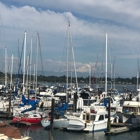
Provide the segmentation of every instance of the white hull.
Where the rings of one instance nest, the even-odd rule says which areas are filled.
[[[70,118],[69,123],[67,127],[67,130],[78,131],[83,131],[87,132],[100,131],[108,129],[107,128],[107,120],[100,121],[96,121],[86,122],[77,118],[73,119],[71,119]]]
[[[46,119],[42,119],[41,122],[42,126],[44,127],[48,127],[50,125],[50,121]]]
[[[61,127],[69,125],[68,124],[68,120],[63,118],[59,119],[54,119],[53,123],[53,127],[56,128],[60,128]],[[41,120],[41,123],[43,127],[49,127],[50,125],[50,121],[46,119],[42,119],[44,120]]]
[[[96,131],[100,131],[108,129],[107,128],[107,120],[103,120],[103,121],[94,122],[94,133]]]
[[[68,123],[67,130],[80,131],[84,130],[86,126],[86,123],[83,121],[77,118],[76,119],[72,118],[73,119],[70,119]]]

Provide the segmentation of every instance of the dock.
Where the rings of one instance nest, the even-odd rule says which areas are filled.
[[[4,120],[0,121],[0,123],[4,123],[8,125],[17,126],[15,127],[26,126],[31,126],[31,123],[19,121],[20,122],[14,122],[11,120]]]
[[[115,123],[114,125],[112,123],[112,126],[114,126],[116,127],[112,127],[110,131],[109,132],[105,131],[104,130],[105,134],[106,135],[114,135],[127,132],[135,131],[138,130],[136,131],[140,130],[140,124],[131,124],[117,123],[119,124]]]

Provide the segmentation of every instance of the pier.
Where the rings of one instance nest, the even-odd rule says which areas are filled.
[[[113,135],[127,132],[135,131],[138,130],[136,131],[140,130],[140,124],[131,124],[119,123],[115,123],[110,126],[115,126],[111,128],[110,131],[104,131],[105,133],[105,135]]]

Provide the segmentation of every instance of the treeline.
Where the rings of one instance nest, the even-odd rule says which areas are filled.
[[[66,81],[66,77],[65,75],[61,76],[57,77],[59,76],[46,76],[41,75],[37,76],[37,81],[46,82],[65,83]],[[137,84],[137,79],[136,77],[128,78],[123,78],[119,77],[114,79],[112,79],[108,77],[107,79],[108,83],[115,82],[117,84]],[[91,84],[100,83],[104,83],[105,81],[105,77],[98,77],[100,78],[92,77],[78,77],[77,79],[78,83],[89,83],[90,80],[91,82]],[[17,78],[18,78],[21,83],[22,81],[23,74],[18,74],[20,75],[14,74],[12,76],[13,82],[16,82]],[[5,78],[5,74],[1,72],[0,73],[0,77],[1,81],[4,81]],[[76,79],[74,78],[69,77],[68,80],[70,82],[75,83],[76,81]],[[35,78],[35,76],[31,75],[33,76],[28,76],[28,78],[32,80],[32,82]],[[7,74],[8,80],[9,82],[10,80],[10,74]],[[24,76],[27,77],[26,75]]]
[[[128,78],[123,78],[117,77],[119,78],[112,79],[108,77],[107,79],[108,83],[115,82],[117,84],[135,84],[137,83],[137,79],[136,77]],[[56,77],[58,76],[44,76],[40,75],[39,77],[38,75],[38,80],[42,80],[48,82],[53,82],[62,83],[66,82],[66,78],[65,74],[64,76]],[[92,78],[86,77],[77,77],[78,84],[79,83],[89,83],[90,80],[91,82],[91,84],[98,83],[98,84],[100,83],[104,83],[105,81],[105,77],[95,78],[97,77],[90,77]],[[71,82],[74,83],[76,82],[76,79],[74,78],[69,77],[68,80],[69,82],[73,81]]]

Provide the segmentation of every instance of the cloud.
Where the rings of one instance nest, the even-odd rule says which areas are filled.
[[[40,7],[44,9],[53,9],[55,10],[64,12],[65,11],[72,11],[73,13],[77,13],[81,15],[83,15],[91,17],[96,17],[102,19],[109,19],[113,20],[117,22],[126,22],[128,25],[127,20],[131,17],[137,18],[140,16],[139,11],[139,6],[140,2],[137,0],[132,0],[134,1],[128,0],[110,0],[106,1],[98,0],[77,0],[78,1],[73,0],[69,1],[63,0],[57,0],[57,2],[54,0],[51,1],[41,0],[41,2],[37,0],[31,1],[20,0],[20,4],[18,0],[14,0],[11,2],[16,2],[17,4],[24,5],[29,5],[37,7]],[[125,19],[124,21],[124,17],[126,15]],[[115,16],[113,15],[117,15],[117,17]],[[130,16],[128,19],[128,15]],[[131,21],[132,23],[132,20],[128,20]]]
[[[33,39],[33,59],[35,64],[36,50],[36,32],[38,32],[40,36],[40,41],[44,66],[44,69],[48,70],[54,70],[59,71],[61,64],[64,68],[64,62],[62,63],[62,58],[65,62],[64,54],[62,54],[66,52],[66,37],[68,22],[69,20],[71,24],[70,28],[73,46],[74,47],[75,59],[78,71],[87,71],[89,70],[83,67],[86,64],[92,63],[94,64],[97,59],[97,53],[98,55],[98,63],[102,63],[101,60],[105,58],[105,33],[108,32],[108,49],[110,53],[108,53],[108,59],[112,58],[115,56],[118,62],[118,71],[122,65],[126,68],[130,68],[126,58],[132,59],[133,65],[136,60],[137,55],[140,51],[139,50],[139,43],[140,45],[139,36],[139,24],[140,20],[139,7],[139,1],[135,0],[133,1],[127,0],[110,0],[106,1],[98,0],[88,0],[86,1],[82,0],[78,1],[70,0],[72,1],[58,0],[57,2],[53,0],[49,1],[42,0],[41,2],[36,0],[32,1],[26,1],[20,0],[20,3],[16,0],[9,1],[7,0],[0,3],[2,26],[3,24],[4,34],[0,34],[3,38],[0,49],[3,49],[6,45],[8,49],[8,55],[10,58],[12,53],[17,57],[18,42],[18,38],[19,40],[20,52],[21,50],[24,35],[24,31],[28,32],[27,33],[27,53],[29,55],[31,38]]]

